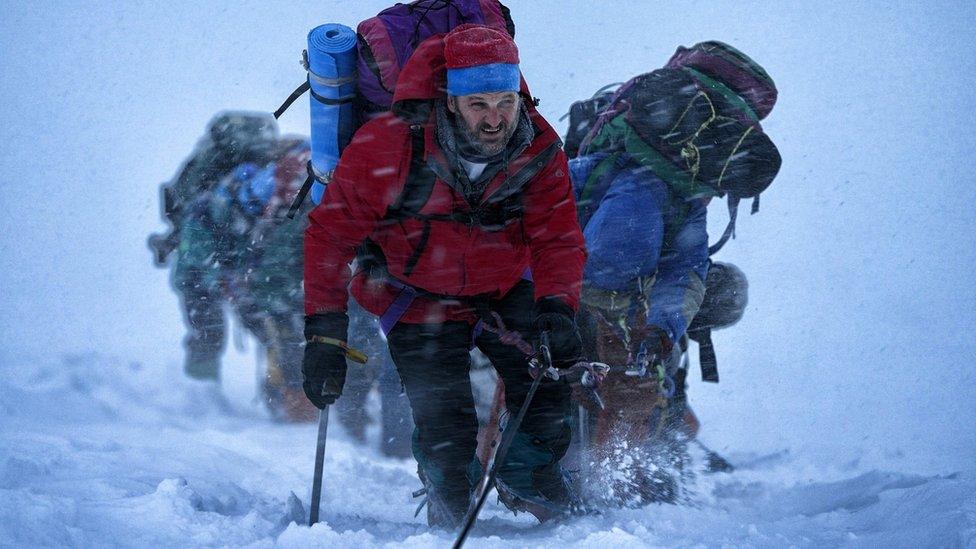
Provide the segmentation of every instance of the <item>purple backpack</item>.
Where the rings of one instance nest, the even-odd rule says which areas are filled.
[[[514,38],[515,28],[508,9],[497,0],[418,0],[407,4],[399,3],[360,23],[357,28],[358,42],[358,88],[361,111],[365,119],[390,109],[396,84],[401,70],[419,44],[432,35],[448,32],[456,26],[466,23],[481,24],[506,31]]]
[[[417,0],[408,4],[398,3],[384,10],[374,17],[362,21],[357,27],[357,58],[356,95],[348,97],[354,105],[353,125],[357,126],[391,109],[395,90],[401,70],[421,42],[434,35],[446,33],[462,24],[481,24],[507,32],[514,38],[515,30],[509,9],[498,0]],[[308,178],[293,202],[288,217],[293,219],[316,178],[310,166]],[[294,91],[274,113],[274,119],[279,118],[297,98],[310,89],[310,81],[306,81]],[[307,51],[304,65],[308,69]],[[344,146],[340,138],[339,151]]]

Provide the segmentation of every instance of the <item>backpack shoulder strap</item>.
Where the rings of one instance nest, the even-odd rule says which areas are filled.
[[[708,252],[709,256],[713,255],[719,251],[727,242],[730,238],[734,238],[735,234],[735,226],[737,218],[739,199],[729,195],[727,200],[729,213],[729,221],[720,239],[713,245],[709,247]]]
[[[595,162],[595,166],[591,168],[581,186],[577,191],[577,218],[581,227],[585,227],[600,205],[618,171],[626,169],[631,160],[628,154],[621,152],[613,153],[594,153],[605,157]]]
[[[435,183],[436,177],[432,170],[427,166],[425,159],[425,138],[423,125],[413,123],[410,127],[411,157],[408,175],[401,193],[387,211],[383,219],[388,222],[401,221],[407,218],[422,218],[419,213],[429,199]],[[430,219],[424,219],[423,231],[419,242],[405,265],[405,274],[409,275],[413,270],[426,246],[430,233]]]
[[[708,252],[709,256],[713,255],[719,251],[727,242],[730,238],[735,239],[735,229],[739,204],[740,200],[729,195],[728,199],[729,221],[720,239],[713,245],[709,247]],[[750,213],[755,215],[759,210],[759,195],[756,195],[753,200]]]
[[[711,336],[711,329],[704,329],[688,334],[689,337],[697,342],[699,346],[699,360],[702,380],[706,382],[719,383],[718,365],[713,342]]]
[[[487,203],[491,204],[504,201],[515,195],[521,195],[525,186],[543,170],[554,158],[561,147],[561,142],[555,140],[533,156],[513,174],[507,177],[502,186],[497,189]]]
[[[384,219],[399,220],[409,217],[416,217],[431,196],[436,177],[432,170],[427,165],[425,159],[425,139],[423,126],[418,124],[410,125],[411,157],[409,171],[402,191],[388,210]]]

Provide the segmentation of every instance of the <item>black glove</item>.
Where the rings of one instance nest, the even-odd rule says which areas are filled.
[[[552,356],[553,364],[556,368],[569,368],[581,360],[582,350],[582,344],[580,334],[574,318],[574,312],[563,300],[553,297],[546,297],[539,300],[536,305],[536,315],[534,326],[536,333],[540,334],[545,331],[549,331],[550,352]]]
[[[347,372],[346,349],[342,346],[346,341],[348,326],[348,317],[346,313],[331,312],[306,316],[304,333],[306,340],[302,369],[304,378],[303,389],[309,400],[319,409],[331,404],[341,395]]]

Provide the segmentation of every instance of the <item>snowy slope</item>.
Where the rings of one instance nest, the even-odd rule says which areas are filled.
[[[976,337],[974,173],[976,62],[969,37],[976,9],[969,1],[893,6],[833,2],[794,6],[778,2],[509,1],[516,19],[523,71],[547,118],[555,122],[573,100],[663,63],[677,45],[715,38],[730,42],[762,62],[780,86],[780,101],[764,125],[783,152],[784,168],[756,216],[742,215],[738,237],[718,258],[740,265],[751,280],[750,307],[740,325],[715,335],[723,379],[718,386],[692,385],[691,399],[704,424],[703,440],[745,466],[734,474],[700,478],[695,507],[648,507],[541,528],[490,507],[486,529],[475,531],[474,546],[976,546]],[[388,5],[388,0],[320,0],[274,5],[253,1],[220,4],[181,2],[166,8],[134,3],[0,4],[0,103],[6,107],[0,135],[0,546],[364,545],[431,546],[449,542],[412,518],[413,467],[351,446],[337,428],[328,449],[324,523],[310,530],[296,524],[307,506],[314,445],[314,428],[275,426],[253,402],[253,359],[232,351],[224,368],[233,414],[210,410],[200,418],[179,372],[182,323],[164,271],[151,268],[144,236],[159,229],[156,186],[174,172],[213,112],[226,107],[272,110],[304,77],[297,63],[307,30],[323,21],[354,23]],[[307,132],[307,105],[298,104],[283,119],[284,131]],[[724,225],[724,213],[717,207],[710,222]]]
[[[337,547],[355,546],[426,547],[450,545],[453,534],[428,530],[422,518],[414,519],[410,492],[418,487],[412,463],[385,458],[350,444],[340,429],[333,429],[327,448],[321,525],[306,528],[315,433],[313,427],[273,425],[255,405],[239,401],[230,415],[198,405],[177,375],[150,364],[130,363],[92,354],[72,357],[58,364],[4,370],[0,408],[5,417],[0,432],[0,546],[228,546]],[[855,463],[825,464],[786,451],[762,456],[740,452],[729,454],[741,470],[699,478],[691,504],[615,511],[554,526],[539,526],[524,516],[514,517],[492,502],[467,546],[474,547],[572,546],[579,547],[739,546],[966,547],[976,543],[976,480],[973,470],[953,475],[921,475],[866,469]]]

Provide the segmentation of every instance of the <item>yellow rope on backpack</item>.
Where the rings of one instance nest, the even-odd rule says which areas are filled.
[[[742,135],[729,155],[723,167],[718,179],[717,183],[719,190],[722,190],[722,180],[724,179],[724,175],[729,165],[744,141],[749,134],[755,129],[754,126],[748,126],[747,130]]]
[[[692,182],[697,180],[700,167],[700,150],[694,142],[703,130],[716,120],[718,116],[715,106],[710,97],[703,91],[698,91],[688,104],[672,128],[668,131],[668,135],[675,133],[678,127],[697,102],[699,98],[703,98],[708,106],[710,113],[708,117],[685,142],[680,152],[681,156],[685,161],[688,171],[691,175]]]

